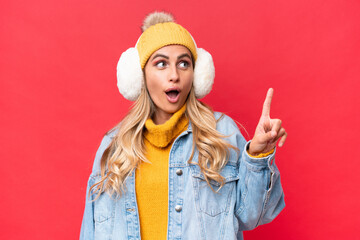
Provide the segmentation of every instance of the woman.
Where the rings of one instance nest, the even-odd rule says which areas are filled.
[[[211,55],[204,50],[196,47],[195,41],[187,30],[174,22],[170,14],[155,12],[146,17],[142,28],[143,32],[138,41],[135,48],[131,48],[122,54],[117,67],[119,92],[127,99],[136,100],[134,106],[120,123],[105,135],[97,152],[92,172],[88,182],[88,193],[82,225],[80,239],[197,239],[242,239],[242,231],[252,229],[261,224],[271,222],[284,207],[284,198],[278,170],[274,162],[275,146],[280,138],[279,146],[284,144],[287,135],[279,119],[270,119],[270,106],[273,90],[269,89],[264,105],[262,114],[253,139],[247,143],[233,120],[225,115],[212,111],[210,107],[197,100],[210,92],[214,77],[214,68]]]

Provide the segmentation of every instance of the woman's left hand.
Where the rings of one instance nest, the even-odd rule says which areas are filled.
[[[273,89],[271,88],[267,91],[267,95],[263,105],[262,115],[261,116],[258,124],[256,128],[254,136],[251,142],[248,150],[249,154],[255,156],[262,153],[266,153],[272,150],[276,145],[277,141],[281,138],[278,146],[281,147],[283,146],[287,137],[287,134],[285,130],[282,126],[282,121],[279,119],[270,119],[270,110],[271,102],[273,95]]]

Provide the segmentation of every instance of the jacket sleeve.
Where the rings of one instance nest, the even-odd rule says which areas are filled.
[[[239,226],[241,231],[253,229],[259,225],[271,222],[281,211],[285,206],[284,195],[280,180],[280,174],[275,162],[275,156],[276,150],[270,155],[263,158],[254,158],[250,157],[246,150],[250,141],[245,144],[242,150],[241,156],[239,160],[239,180],[237,184],[237,202],[235,208],[235,214],[239,221]]]
[[[229,117],[225,115],[222,123],[218,125],[221,132],[229,137],[226,138],[232,145],[237,147],[240,151],[239,154],[232,150],[230,155],[231,161],[235,160],[238,167],[238,180],[236,184],[236,192],[235,215],[239,222],[239,230],[241,231],[253,229],[259,225],[271,222],[281,211],[285,206],[284,195],[280,180],[280,174],[275,162],[275,158],[276,150],[271,154],[261,158],[256,158],[252,157],[248,154],[246,149],[250,142],[245,140],[234,121]]]
[[[110,136],[105,135],[96,153],[96,154],[91,175],[90,176],[87,185],[85,204],[85,208],[83,216],[81,228],[80,233],[80,240],[94,240],[95,231],[94,210],[94,203],[93,199],[94,199],[96,195],[89,194],[89,190],[91,186],[95,183],[97,178],[100,174],[100,161],[103,154],[105,150],[108,146],[112,140]]]

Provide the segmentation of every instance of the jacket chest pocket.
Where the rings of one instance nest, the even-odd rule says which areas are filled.
[[[231,199],[232,194],[235,190],[236,183],[239,178],[237,172],[236,167],[226,165],[220,174],[225,178],[225,183],[220,189],[220,183],[212,180],[209,182],[214,190],[214,192],[210,187],[205,180],[204,176],[200,171],[198,166],[191,166],[192,176],[194,191],[195,199],[197,207],[200,211],[210,216],[214,217],[220,214],[229,210]]]
[[[112,198],[106,193],[102,193],[100,197],[94,202],[94,215],[95,229],[95,233],[96,239],[109,239],[114,224],[115,208],[115,202],[116,200]]]

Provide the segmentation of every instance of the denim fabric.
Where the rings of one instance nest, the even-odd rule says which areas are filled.
[[[258,226],[272,221],[285,206],[284,195],[281,184],[279,172],[274,159],[276,151],[272,154],[263,158],[251,158],[245,150],[248,144],[231,118],[225,115],[217,124],[217,130],[225,135],[230,135],[226,140],[240,149],[240,155],[231,149],[228,164],[222,169],[221,174],[225,179],[225,184],[216,195],[204,181],[204,177],[197,165],[186,163],[190,156],[193,142],[192,130],[190,122],[188,129],[179,135],[174,142],[170,151],[169,159],[168,214],[167,239],[204,240],[221,240],[243,239],[242,231],[252,229]],[[107,240],[140,239],[140,230],[135,188],[135,172],[126,179],[127,192],[120,198],[103,193],[97,201],[91,203],[92,195],[86,198],[85,208],[80,235],[80,240]],[[89,187],[100,179],[100,158],[116,133],[112,133],[104,137],[96,154],[92,172],[88,180],[87,191]],[[216,190],[219,186],[218,182],[211,181],[212,187]],[[178,169],[182,169],[183,175],[175,174]],[[176,206],[182,206],[181,211],[175,211]],[[219,118],[221,113],[216,112],[214,117]],[[192,161],[197,161],[197,153]]]

